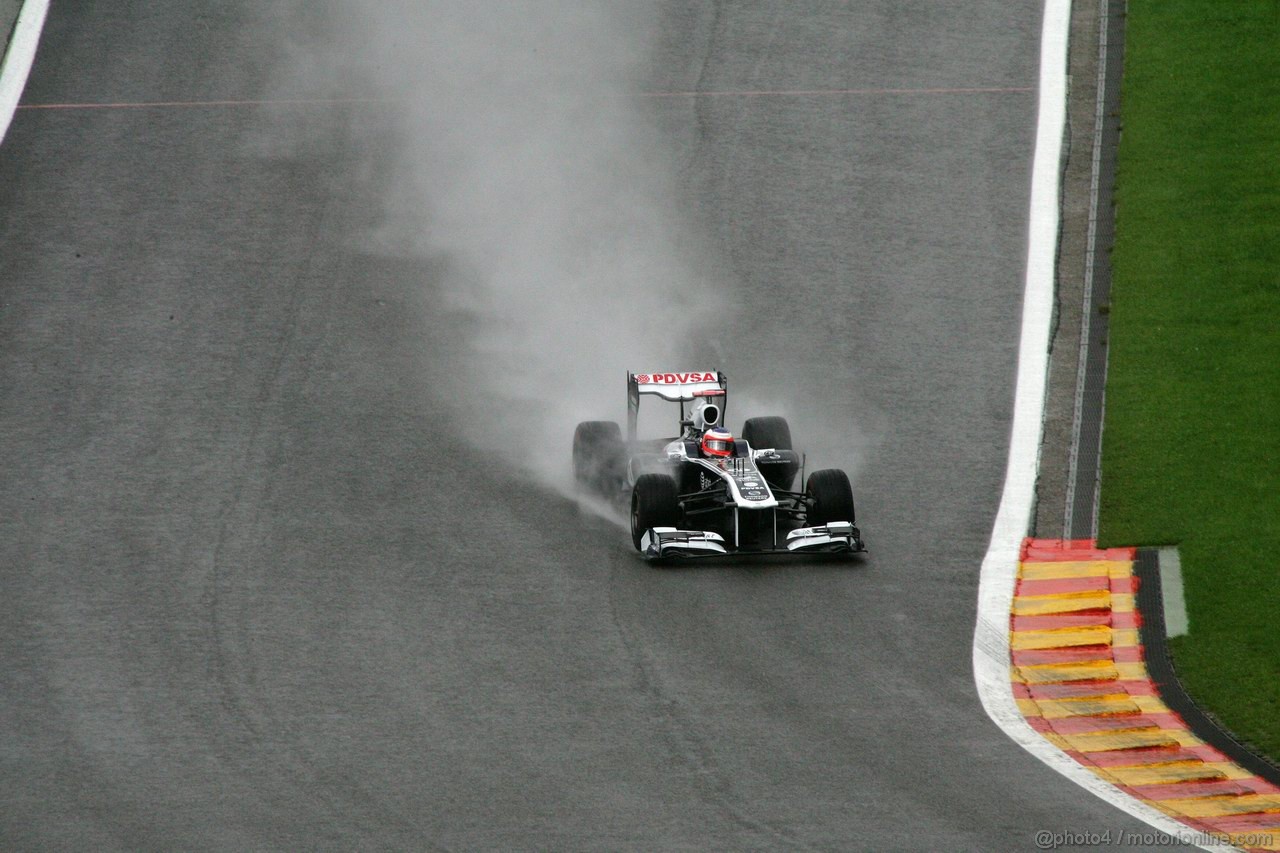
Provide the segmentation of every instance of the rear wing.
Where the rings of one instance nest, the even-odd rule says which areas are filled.
[[[636,438],[638,412],[641,395],[655,396],[668,401],[688,401],[701,397],[727,397],[727,378],[722,371],[697,371],[674,373],[669,372],[649,373],[627,371],[628,404],[628,439],[633,442]],[[719,405],[723,413],[725,403],[722,399]]]

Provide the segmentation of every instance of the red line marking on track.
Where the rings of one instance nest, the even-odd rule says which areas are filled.
[[[176,108],[221,107],[321,105],[378,104],[393,103],[391,99],[361,98],[339,98],[335,99],[298,99],[175,101],[137,102],[85,103],[20,104],[16,109],[23,110],[78,110]]]
[[[804,97],[890,95],[953,95],[976,94],[1018,94],[1035,92],[1032,87],[936,87],[932,88],[875,88],[784,90],[740,90],[647,92],[637,93],[637,97],[653,98],[708,97]]]
[[[681,91],[635,92],[623,97],[656,98],[735,97],[746,98],[771,97],[833,97],[895,95],[1025,94],[1035,92],[1033,87],[936,87],[932,88],[872,88],[850,89]],[[395,99],[353,97],[349,98],[272,99],[254,100],[222,99],[197,101],[109,102],[25,103],[18,106],[18,110],[79,110],[275,106],[322,106],[396,103]]]

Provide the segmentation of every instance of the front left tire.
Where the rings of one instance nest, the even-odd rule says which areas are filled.
[[[637,550],[641,550],[641,538],[646,531],[654,527],[678,527],[681,515],[677,485],[673,477],[663,474],[644,474],[637,479],[632,492],[631,527],[633,543]]]

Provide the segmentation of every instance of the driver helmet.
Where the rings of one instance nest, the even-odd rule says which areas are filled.
[[[723,457],[728,457],[732,455],[734,440],[732,434],[726,430],[715,428],[706,431],[702,438],[701,447],[703,452],[706,456]]]

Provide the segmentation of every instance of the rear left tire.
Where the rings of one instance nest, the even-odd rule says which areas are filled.
[[[626,451],[619,424],[609,421],[588,421],[579,423],[575,431],[573,443],[573,463],[575,480],[584,488],[606,496],[617,494],[623,487],[625,481]]]

